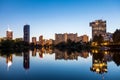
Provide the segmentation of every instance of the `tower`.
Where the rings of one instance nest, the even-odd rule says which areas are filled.
[[[12,40],[13,38],[13,32],[9,27],[7,31],[6,30],[6,35],[7,39],[8,39]]]
[[[24,36],[23,34],[24,38],[24,41],[29,43],[30,41],[30,25],[26,25],[28,24],[24,25],[24,27],[23,32],[24,30]]]
[[[90,22],[90,26],[92,27],[92,40],[94,36],[97,35],[97,36],[101,34],[102,36],[106,34],[106,21],[101,20],[97,20],[93,22]]]

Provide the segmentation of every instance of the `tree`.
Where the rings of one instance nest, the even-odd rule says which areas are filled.
[[[114,43],[120,43],[120,29],[116,29],[116,30],[113,34],[112,38]]]
[[[7,51],[7,50],[10,51],[8,50],[13,50],[14,45],[14,41],[12,40],[3,40],[1,43],[1,48]]]

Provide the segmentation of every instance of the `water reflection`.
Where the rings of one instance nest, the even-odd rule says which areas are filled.
[[[10,68],[11,68],[16,65],[12,65],[14,64],[14,61],[17,55],[18,56],[24,60],[20,62],[22,62],[22,68],[26,70],[36,70],[32,68],[34,67],[33,63],[37,64],[35,66],[43,67],[41,68],[37,68],[37,70],[44,68],[45,67],[46,69],[49,68],[47,64],[47,67],[43,64],[44,60],[45,57],[46,59],[46,56],[51,57],[47,55],[51,55],[55,57],[52,57],[54,61],[52,62],[56,62],[55,64],[55,66],[57,62],[59,64],[60,61],[64,61],[63,62],[65,66],[64,60],[65,62],[67,61],[68,63],[74,61],[76,64],[77,62],[77,66],[80,67],[79,63],[80,64],[82,61],[83,63],[85,62],[80,60],[88,60],[88,64],[91,63],[90,65],[86,65],[88,70],[89,71],[85,73],[88,74],[94,74],[92,73],[102,74],[106,73],[107,75],[110,71],[111,70],[107,67],[112,65],[108,65],[110,61],[111,62],[115,62],[113,63],[117,65],[115,66],[115,65],[111,67],[118,67],[120,66],[120,52],[111,51],[97,50],[91,50],[90,52],[88,51],[79,51],[81,52],[73,51],[61,51],[57,49],[48,49],[50,48],[46,49],[42,48],[43,49],[35,49],[30,51],[26,51],[22,53],[16,53],[12,54],[8,53],[4,54],[0,53],[0,58],[4,59],[5,58],[6,63],[4,62],[6,65],[7,63],[7,70],[11,71],[10,70]],[[41,59],[37,59],[36,58],[43,58],[42,59],[43,60],[38,63],[38,60],[42,60]],[[73,64],[69,63],[71,64],[69,69],[72,69],[71,66]],[[58,66],[55,68],[63,68]],[[1,65],[1,67],[4,67],[4,65]],[[33,58],[35,59],[36,59],[36,60],[37,61],[33,60]],[[0,62],[2,61],[4,60],[0,60]],[[55,69],[54,67],[53,71]],[[77,73],[80,74],[80,73],[81,72]],[[30,64],[31,62],[31,66]],[[63,66],[62,64],[61,66]],[[75,65],[74,67],[76,67]],[[84,70],[84,67],[83,68]],[[66,69],[67,71],[67,68]],[[75,73],[76,75],[76,72]]]
[[[66,51],[61,51],[57,49],[54,49],[55,56],[55,60],[62,60],[60,59],[69,60],[78,60],[78,58],[79,56],[85,58],[89,57],[89,55],[87,51],[77,52],[78,51],[74,52]]]
[[[90,69],[91,71],[102,74],[105,72],[107,72],[107,61],[106,56],[107,54],[102,53],[105,51],[101,52],[103,51],[97,51],[97,53],[92,53],[92,67]]]
[[[115,63],[118,67],[120,64],[120,52],[118,51],[113,51],[99,50],[91,50],[92,60],[92,67],[90,67],[91,72],[92,71],[100,74],[107,73],[108,69],[107,68],[107,62],[111,62],[111,61],[115,62]]]
[[[10,55],[7,55],[6,58],[7,70],[9,70],[10,66],[11,66],[13,61],[13,57],[11,53]]]
[[[91,50],[91,52],[85,51],[77,52],[76,50],[75,52],[69,51],[61,51],[57,49],[51,50],[53,49],[47,49],[41,48],[43,49],[35,49],[31,51],[32,53],[32,57],[36,57],[37,53],[41,59],[42,57],[43,59],[43,54],[55,54],[55,60],[78,60],[78,57],[85,58],[85,59],[89,57],[90,53],[92,57],[92,67],[91,65],[90,70],[97,73],[101,73],[101,74],[105,72],[107,72],[107,62],[109,62],[114,61],[117,66],[119,66],[120,64],[120,52],[106,51],[95,50]],[[14,55],[21,57],[23,56],[23,64],[24,69],[29,69],[30,67],[30,51],[26,51],[25,53],[24,51],[22,56],[22,53],[15,53]],[[4,54],[0,53],[1,58],[2,57],[5,57],[6,59],[6,64],[8,65],[8,69],[9,71],[9,67],[12,65],[13,61],[13,54]]]
[[[29,51],[27,51],[23,53],[23,63],[24,69],[27,69],[25,70],[29,69],[30,65],[29,66],[30,62]]]

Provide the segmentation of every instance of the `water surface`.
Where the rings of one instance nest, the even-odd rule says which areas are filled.
[[[119,77],[120,71],[120,52],[111,52],[107,51],[99,52],[94,50],[90,52],[85,51],[77,52],[71,52],[65,51],[63,52],[56,49],[54,50],[37,50],[35,49],[34,51],[30,51],[21,53],[14,53],[7,55],[0,53],[0,80],[120,80],[120,75]]]

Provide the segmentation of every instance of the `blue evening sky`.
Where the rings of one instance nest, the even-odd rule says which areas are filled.
[[[14,33],[14,38],[21,37],[23,36],[23,25],[28,24],[30,25],[30,36],[36,36],[37,38],[41,35],[48,39],[50,38],[54,39],[54,34],[57,33],[78,33],[79,36],[85,34],[86,34],[91,37],[91,27],[89,27],[89,22],[91,22],[95,20],[102,19],[107,21],[107,32],[114,32],[115,30],[120,28],[120,0],[0,0],[0,37],[5,37],[6,35],[6,31],[9,24],[10,29],[12,29]]]

